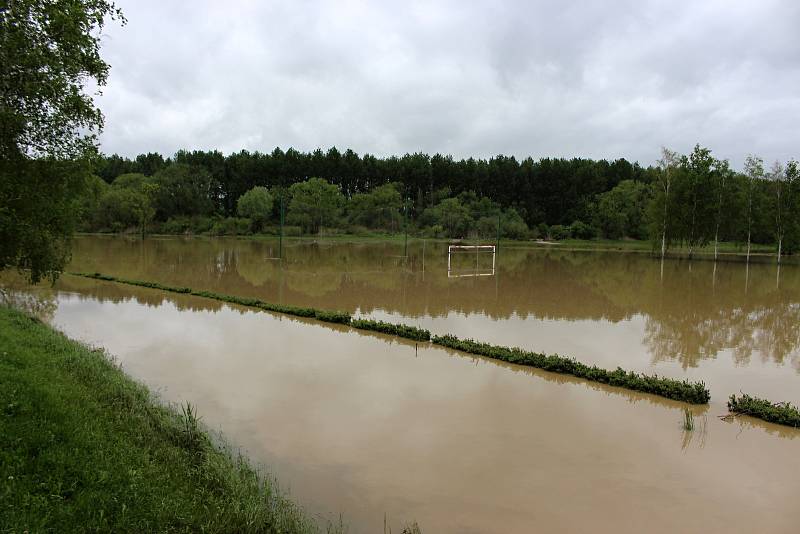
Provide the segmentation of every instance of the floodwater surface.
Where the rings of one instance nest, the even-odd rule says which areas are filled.
[[[741,391],[800,405],[800,267],[775,265],[673,260],[662,264],[646,255],[504,248],[495,256],[466,254],[448,259],[447,245],[413,242],[405,258],[403,243],[291,243],[280,262],[276,242],[223,239],[126,239],[88,237],[77,240],[70,270],[95,272],[324,309],[338,309],[485,341],[572,356],[583,362],[707,382],[713,398],[709,407],[694,407],[695,431],[685,432],[681,426],[685,404],[375,334],[231,306],[210,300],[64,275],[55,287],[34,292],[41,313],[69,335],[107,348],[133,376],[159,391],[166,401],[196,403],[205,423],[269,469],[309,512],[334,520],[341,513],[351,532],[381,532],[385,516],[396,532],[405,521],[417,520],[424,532],[620,531],[625,532],[796,532],[800,517],[796,502],[800,489],[800,432],[744,417],[722,420],[728,395]]]

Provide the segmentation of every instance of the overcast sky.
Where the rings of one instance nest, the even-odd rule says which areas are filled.
[[[101,142],[102,151],[130,156],[153,150],[169,156],[179,149],[260,150],[294,147],[304,151],[335,146],[383,156],[418,151],[449,154],[459,157],[496,155],[626,158],[648,164],[656,160],[662,144],[686,153],[698,142],[738,166],[749,152],[770,160],[800,157],[800,2],[767,0],[567,2],[523,1],[318,2],[117,0],[129,22],[124,28],[112,22],[104,31],[103,52],[112,73],[99,103],[107,118]]]

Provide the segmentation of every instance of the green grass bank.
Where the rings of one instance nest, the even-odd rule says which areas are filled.
[[[76,276],[162,290],[176,293],[193,295],[260,309],[350,326],[357,329],[373,331],[405,338],[415,341],[427,342],[468,353],[512,363],[541,369],[627,389],[656,395],[693,404],[708,404],[711,394],[703,382],[690,382],[655,376],[649,376],[618,369],[610,371],[593,366],[588,366],[570,358],[526,351],[520,349],[491,345],[470,340],[462,340],[452,335],[434,336],[427,330],[411,326],[357,318],[353,318],[347,312],[321,310],[268,303],[254,298],[226,295],[205,291],[197,291],[187,287],[173,287],[154,282],[131,280],[98,273],[70,273]]]
[[[159,403],[145,387],[128,378],[104,353],[69,339],[28,315],[0,306],[0,501],[0,532],[65,532],[88,531],[119,532],[230,532],[298,533],[317,532],[322,530],[278,490],[273,482],[263,477],[241,457],[228,451],[202,429],[190,405],[178,412]],[[330,533],[338,528],[325,526]]]

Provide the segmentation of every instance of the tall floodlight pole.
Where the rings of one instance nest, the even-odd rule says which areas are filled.
[[[497,222],[497,235],[496,240],[495,255],[499,250],[500,237],[501,227],[501,217],[500,213],[498,213]]]
[[[280,202],[280,219],[279,242],[279,258],[282,259],[282,244],[284,228],[284,219],[285,215],[284,206],[284,194],[285,193],[281,192]]]
[[[404,255],[407,259],[408,255],[407,251],[408,235],[408,229],[407,210],[407,206],[408,200],[404,204],[404,230],[405,234],[404,241]]]

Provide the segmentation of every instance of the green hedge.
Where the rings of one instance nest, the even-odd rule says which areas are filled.
[[[321,321],[349,325],[351,322],[351,315],[345,312],[333,311],[315,310],[315,318]]]
[[[99,273],[71,273],[78,276],[191,295],[300,317],[313,318],[325,322],[348,325],[357,329],[374,331],[418,341],[431,341],[435,344],[490,358],[558,373],[567,374],[592,381],[657,395],[667,398],[697,404],[707,404],[711,395],[703,382],[691,382],[629,372],[619,368],[613,371],[583,364],[571,358],[526,351],[521,349],[498,346],[467,340],[462,340],[450,335],[432,337],[428,330],[410,326],[366,319],[353,319],[347,312],[313,309],[265,302],[258,299],[221,294],[209,291],[196,291],[189,288],[168,286],[158,283],[119,278]]]
[[[364,319],[353,319],[350,323],[351,326],[358,329],[374,331],[380,332],[386,334],[398,336],[417,341],[429,341],[431,337],[431,333],[427,330],[411,326],[400,324],[395,324],[379,321]]]
[[[335,310],[323,310],[264,302],[260,299],[222,294],[204,290],[193,290],[187,287],[168,286],[160,283],[120,278],[95,272],[96,273],[70,273],[77,276],[161,290],[175,293],[188,294],[244,306],[257,308],[267,311],[308,318],[314,318],[324,322],[348,325],[352,325],[352,318],[349,313]],[[427,341],[430,337],[430,332],[412,327],[381,322],[360,320],[358,328],[366,330],[372,330],[389,333],[408,338]]]
[[[695,404],[707,404],[710,399],[710,393],[703,382],[693,382],[676,380],[657,376],[650,376],[627,371],[620,368],[611,371],[593,366],[588,366],[573,359],[555,355],[549,355],[472,341],[459,339],[454,336],[433,336],[432,341],[435,344],[490,358],[520,365],[533,367],[556,373],[567,374],[588,380],[637,391],[658,395],[667,398]]]
[[[800,410],[796,407],[787,402],[781,403],[772,403],[768,400],[752,397],[746,394],[742,394],[738,399],[735,395],[731,395],[728,402],[728,408],[730,412],[752,416],[766,421],[792,427],[800,428]]]

